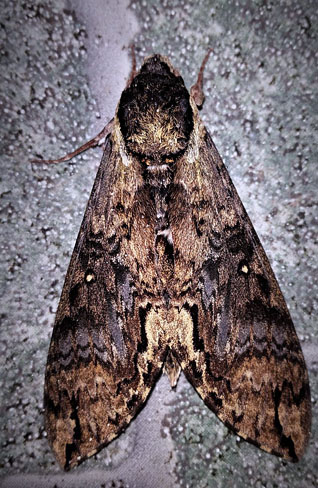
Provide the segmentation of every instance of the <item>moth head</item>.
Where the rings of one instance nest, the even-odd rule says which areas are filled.
[[[133,153],[147,157],[158,162],[165,160],[168,156],[174,157],[183,152],[187,147],[193,126],[193,114],[189,94],[179,73],[173,69],[168,60],[158,54],[145,59],[140,70],[131,83],[123,92],[119,104],[117,113],[121,129],[127,150]]]

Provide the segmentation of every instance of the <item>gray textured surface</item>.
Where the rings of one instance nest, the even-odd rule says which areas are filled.
[[[238,0],[187,2],[132,2],[98,1],[29,1],[7,2],[1,0],[1,183],[0,200],[1,230],[1,338],[0,342],[1,448],[1,486],[8,487],[96,487],[203,487],[250,486],[311,487],[318,483],[317,390],[317,186],[317,10],[315,1],[257,2]],[[266,454],[229,434],[182,378],[175,393],[171,391],[165,377],[160,380],[145,408],[123,435],[97,456],[70,473],[61,473],[48,447],[43,429],[42,406],[43,374],[54,315],[69,259],[100,157],[100,150],[92,151],[67,164],[49,167],[31,166],[28,161],[36,154],[54,158],[77,146],[97,132],[112,115],[130,69],[126,48],[131,40],[136,44],[139,63],[144,55],[158,52],[168,55],[190,86],[195,80],[199,66],[208,46],[214,49],[205,73],[206,100],[202,115],[226,164],[270,258],[295,322],[308,364],[313,398],[313,435],[304,459],[294,466]]]

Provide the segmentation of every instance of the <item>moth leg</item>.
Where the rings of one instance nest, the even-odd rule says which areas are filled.
[[[130,44],[129,49],[130,47],[130,52],[132,61],[132,65],[130,75],[127,82],[126,87],[126,89],[130,85],[132,81],[135,77],[137,73],[136,67],[136,63],[135,48],[134,44]]]
[[[198,108],[202,106],[204,101],[203,84],[203,74],[205,67],[210,55],[213,50],[210,48],[204,58],[200,69],[196,83],[191,87],[190,92],[190,93],[194,100]]]
[[[94,147],[98,145],[102,139],[104,139],[107,135],[111,133],[114,125],[114,118],[102,129],[103,130],[92,139],[72,152],[67,154],[59,159],[51,160],[47,160],[37,159],[31,160],[31,163],[45,163],[47,164],[64,162],[69,160],[81,153],[92,147]]]

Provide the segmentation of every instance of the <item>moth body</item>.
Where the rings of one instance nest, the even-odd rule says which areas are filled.
[[[163,56],[155,55],[147,59],[122,94],[113,122],[101,134],[107,133],[104,152],[69,267],[56,317],[48,358],[45,385],[46,430],[59,464],[68,469],[95,453],[121,433],[141,408],[163,369],[167,372],[172,386],[176,385],[181,369],[207,405],[234,432],[264,450],[294,461],[302,457],[309,435],[311,410],[307,370],[297,336],[286,305],[268,260],[223,163],[199,116],[197,106],[202,100],[202,69],[190,96],[180,75]]]

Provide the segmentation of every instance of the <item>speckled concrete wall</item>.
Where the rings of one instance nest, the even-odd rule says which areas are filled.
[[[317,209],[317,29],[317,1],[254,1],[250,0],[146,1],[58,0],[8,2],[1,0],[1,95],[1,179],[0,204],[1,228],[1,376],[0,485],[4,487],[136,487],[140,488],[201,487],[313,487],[318,485],[317,408]],[[42,393],[45,363],[54,316],[68,263],[101,154],[99,149],[85,154],[68,163],[55,166],[30,165],[33,156],[56,157],[76,147],[99,131],[112,116],[129,72],[128,45],[132,40],[135,44],[139,63],[143,56],[156,52],[168,55],[181,72],[188,86],[194,82],[202,59],[210,45],[214,50],[205,72],[205,103],[202,115],[225,162],[269,256],[293,317],[309,368],[313,405],[312,437],[305,456],[297,465],[290,464],[262,452],[231,434],[205,406],[182,376],[176,391],[171,391],[166,377],[161,378],[142,412],[117,440],[71,473],[61,473],[48,446],[43,427]]]

